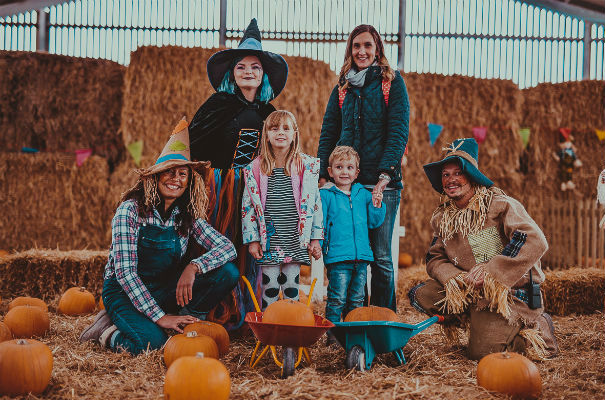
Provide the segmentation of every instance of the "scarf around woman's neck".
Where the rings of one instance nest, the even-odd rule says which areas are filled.
[[[359,71],[353,66],[348,72],[345,77],[350,84],[355,87],[362,87],[365,82],[365,78],[368,71],[369,67]],[[375,66],[378,65],[376,61],[374,61],[371,66]]]
[[[500,189],[494,188],[488,188],[484,186],[476,186],[475,193],[465,208],[459,209],[451,199],[445,202],[437,208],[436,213],[442,210],[443,212],[439,225],[439,234],[442,238],[444,243],[458,233],[465,236],[479,232],[485,223],[494,193],[503,193]]]

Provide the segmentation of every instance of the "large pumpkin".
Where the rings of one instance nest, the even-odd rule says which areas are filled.
[[[42,336],[47,333],[50,328],[50,322],[48,313],[40,308],[34,306],[25,305],[21,306],[16,306],[7,313],[4,319],[5,324],[8,326],[15,338],[30,338],[34,336]]]
[[[388,308],[373,306],[369,306],[367,307],[360,307],[355,309],[348,313],[344,320],[345,322],[366,321],[389,321],[398,322],[397,314]]]
[[[39,307],[45,311],[48,311],[48,307],[46,303],[42,300],[38,298],[29,297],[21,296],[23,297],[18,297],[14,299],[9,304],[9,310],[17,306],[27,305]]]
[[[229,398],[231,385],[229,373],[226,367],[219,361],[215,359],[204,357],[203,353],[199,353],[195,356],[185,356],[178,359],[169,367],[165,375],[164,392],[165,399],[170,400],[187,400],[191,399],[206,400],[225,400]]]
[[[96,302],[94,296],[83,287],[72,287],[65,292],[60,299],[57,311],[62,314],[69,315],[80,315],[93,313],[96,307]]]
[[[412,264],[413,260],[412,256],[408,253],[400,253],[399,256],[398,260],[398,264],[399,268],[409,268]]]
[[[48,385],[50,380],[53,366],[53,357],[51,351],[48,346],[36,340],[30,339],[18,339],[0,343],[0,395],[24,395],[28,393],[39,394],[43,392]]]
[[[514,398],[531,399],[536,399],[540,396],[542,388],[542,382],[538,369],[534,363],[522,355],[515,353],[504,352],[502,353],[493,353],[486,356],[481,359],[477,367],[477,383],[488,390],[508,394]]]
[[[219,355],[220,356],[227,354],[229,350],[230,340],[229,336],[226,330],[222,325],[215,323],[207,321],[201,321],[187,325],[184,329],[185,334],[189,332],[195,331],[199,335],[204,335],[212,338],[216,343],[218,347]]]
[[[217,344],[211,337],[203,335],[199,335],[194,330],[185,334],[178,334],[172,337],[166,342],[163,355],[166,366],[169,367],[177,359],[184,356],[191,356],[195,355],[199,352],[203,353],[206,357],[217,359],[219,356],[219,352]]]
[[[0,342],[2,342],[7,341],[12,339],[12,334],[9,327],[4,323],[0,321]]]
[[[315,326],[315,319],[312,310],[304,304],[300,302],[287,299],[288,300],[279,300],[269,305],[266,309],[263,314],[262,322],[276,324],[302,326]]]

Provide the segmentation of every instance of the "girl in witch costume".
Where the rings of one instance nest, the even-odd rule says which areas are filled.
[[[95,341],[115,351],[125,350],[133,354],[162,347],[168,338],[164,330],[169,328],[182,332],[183,326],[206,318],[207,313],[236,286],[240,273],[232,261],[236,256],[235,246],[205,221],[208,200],[201,172],[207,167],[208,162],[192,162],[190,156],[187,122],[180,121],[154,166],[137,171],[140,176],[134,187],[124,193],[112,221],[112,242],[103,285],[103,302],[106,308],[100,312],[91,326],[87,327],[80,337],[80,341]],[[194,241],[207,250],[205,254],[190,261],[183,260],[188,243]]]
[[[269,102],[279,95],[285,85],[288,73],[287,63],[281,56],[261,49],[261,39],[256,20],[252,19],[237,48],[217,52],[208,60],[207,69],[209,79],[216,92],[209,97],[196,113],[189,127],[192,159],[210,161],[211,165],[206,178],[210,194],[208,220],[217,230],[231,239],[239,249],[237,264],[240,271],[255,285],[258,272],[253,259],[243,247],[241,236],[241,195],[243,191],[242,168],[252,161],[258,153],[263,121],[275,109]],[[239,286],[208,316],[212,320],[222,324],[229,330],[236,329],[242,325],[246,311],[252,311],[253,307],[248,296],[242,296],[243,288]],[[194,249],[193,256],[198,253]]]

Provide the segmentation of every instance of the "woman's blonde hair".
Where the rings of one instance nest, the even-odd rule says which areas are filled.
[[[383,81],[391,81],[395,78],[395,73],[390,66],[385,54],[383,42],[379,34],[372,25],[363,24],[354,28],[347,40],[343,66],[340,71],[338,83],[339,89],[348,89],[349,83],[346,79],[346,75],[354,65],[352,53],[353,40],[360,34],[366,32],[370,33],[374,40],[376,47],[376,60],[378,65],[381,69],[382,77]]]
[[[295,117],[291,112],[284,110],[278,110],[271,113],[264,122],[260,150],[259,154],[260,162],[260,169],[265,175],[270,176],[275,166],[275,155],[269,142],[267,133],[272,128],[276,126],[281,126],[286,123],[290,123],[294,131],[294,137],[285,159],[285,174],[291,177],[292,167],[294,164],[300,172],[302,160],[300,156],[299,131]]]

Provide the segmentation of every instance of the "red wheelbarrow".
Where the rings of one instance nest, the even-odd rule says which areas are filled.
[[[314,315],[315,321],[315,326],[300,326],[266,323],[262,321],[263,316],[249,281],[243,275],[242,278],[249,290],[257,312],[250,312],[246,314],[245,319],[257,339],[256,345],[251,356],[249,365],[254,368],[270,349],[274,361],[281,369],[281,377],[286,378],[294,374],[295,368],[301,363],[303,356],[311,363],[309,352],[306,348],[312,345],[331,328],[335,325],[319,315]],[[307,306],[309,306],[316,280],[313,280],[307,302]],[[282,361],[278,360],[276,346],[282,346]],[[265,346],[261,352],[256,356],[261,343]]]

